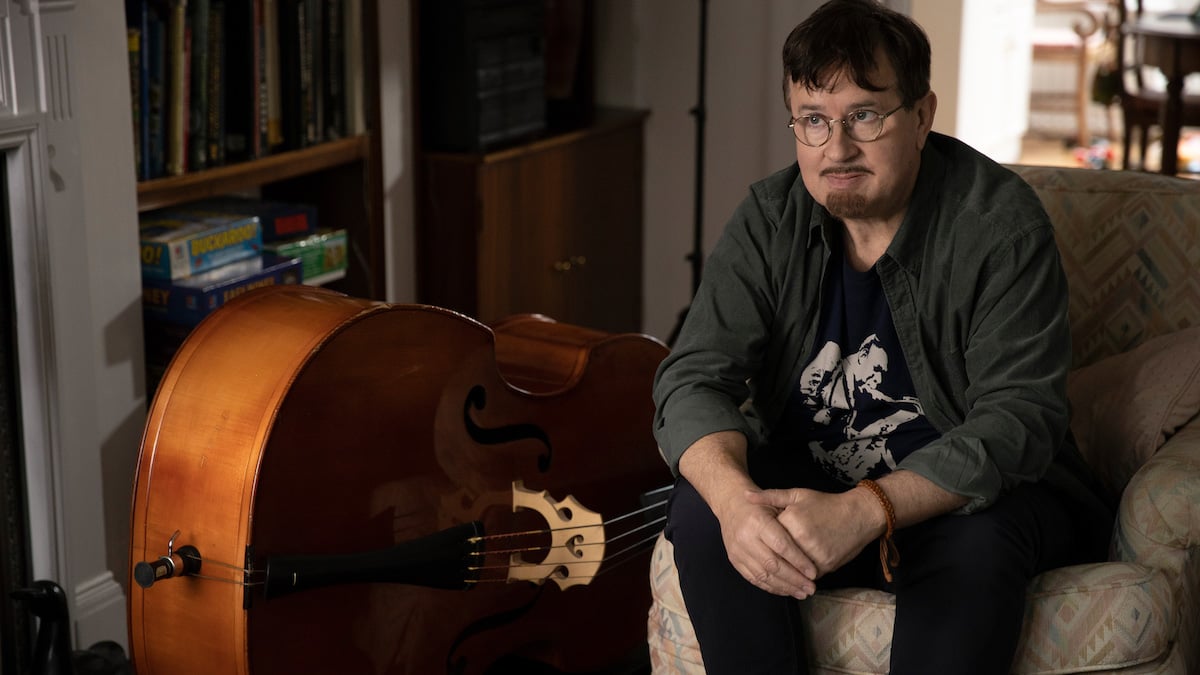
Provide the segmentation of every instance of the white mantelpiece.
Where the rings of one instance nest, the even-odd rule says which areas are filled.
[[[142,364],[136,209],[123,3],[92,0],[0,0],[0,146],[6,157],[14,258],[21,407],[34,579],[52,579],[67,591],[73,622],[73,643],[82,648],[104,638],[126,643],[124,581],[129,484],[145,409]]]

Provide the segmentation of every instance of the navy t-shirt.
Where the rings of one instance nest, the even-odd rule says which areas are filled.
[[[917,396],[895,329],[879,276],[873,268],[859,273],[846,262],[838,244],[834,246],[825,281],[823,311],[811,357],[794,389],[785,421],[787,439],[807,446],[815,463],[835,479],[852,486],[865,477],[873,479],[892,471],[905,456],[940,436],[928,421]]]

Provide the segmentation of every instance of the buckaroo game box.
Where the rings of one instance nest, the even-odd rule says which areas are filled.
[[[261,228],[257,217],[214,213],[163,210],[143,214],[139,220],[142,275],[144,279],[176,280],[259,254],[262,248]]]

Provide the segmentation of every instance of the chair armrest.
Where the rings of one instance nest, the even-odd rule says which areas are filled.
[[[1035,14],[1051,14],[1070,15],[1074,20],[1070,28],[1076,35],[1080,45],[1085,44],[1088,38],[1109,26],[1106,6],[1091,0],[1037,0],[1035,8]]]
[[[1113,537],[1113,559],[1137,563],[1164,570],[1174,586],[1178,583],[1188,549],[1200,546],[1200,417],[1196,417],[1176,432],[1134,475],[1122,495]]]

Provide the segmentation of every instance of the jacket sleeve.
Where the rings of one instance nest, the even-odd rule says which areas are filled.
[[[962,511],[969,513],[989,506],[1004,491],[1020,482],[1039,480],[1051,465],[1067,434],[1069,415],[1066,394],[1066,377],[1071,357],[1067,285],[1050,223],[1043,218],[993,245],[972,274],[953,280],[960,288],[948,304],[963,339],[955,352],[929,356],[944,362],[936,365],[951,382],[960,418],[935,442],[908,455],[898,467],[917,472],[947,490],[971,499]]]
[[[654,435],[671,470],[677,474],[680,456],[699,438],[719,431],[738,430],[753,444],[755,429],[740,409],[750,394],[749,380],[759,368],[775,302],[771,273],[770,249],[777,228],[769,221],[753,191],[735,212],[705,264],[703,279],[688,309],[676,343],[657,371],[653,395],[655,404]]]

